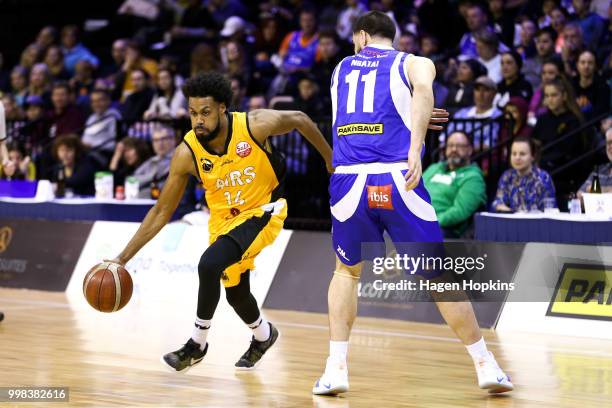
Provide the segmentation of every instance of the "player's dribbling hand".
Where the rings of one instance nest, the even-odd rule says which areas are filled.
[[[439,123],[445,123],[449,121],[449,113],[445,109],[437,108],[433,108],[430,120],[428,125],[428,129],[438,131],[443,129],[443,126],[437,125]]]
[[[410,151],[408,157],[408,170],[405,175],[406,182],[405,187],[406,191],[409,191],[415,188],[419,183],[422,173],[420,153]]]

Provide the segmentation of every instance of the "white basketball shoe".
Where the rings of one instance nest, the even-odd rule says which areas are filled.
[[[510,381],[510,377],[502,371],[491,352],[490,351],[488,356],[477,360],[475,364],[478,380],[478,384],[481,389],[487,389],[489,393],[501,393],[510,391],[514,389],[513,385]]]
[[[328,357],[324,374],[317,380],[313,388],[312,393],[315,395],[334,395],[346,392],[349,390],[348,376],[348,369],[345,363],[331,357]]]

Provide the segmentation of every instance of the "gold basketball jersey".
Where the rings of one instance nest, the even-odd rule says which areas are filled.
[[[285,169],[284,159],[272,149],[268,140],[265,146],[260,145],[250,133],[247,112],[230,112],[228,116],[228,137],[226,141],[224,154],[216,154],[211,152],[198,140],[194,131],[188,131],[183,140],[191,150],[200,180],[204,187],[206,199],[210,210],[209,228],[211,235],[216,235],[246,216],[257,216],[263,213],[262,206],[282,198]]]

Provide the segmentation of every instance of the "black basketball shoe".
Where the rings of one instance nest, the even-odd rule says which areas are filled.
[[[199,349],[201,345],[190,338],[186,344],[178,350],[164,355],[161,360],[172,369],[177,372],[184,372],[189,368],[201,362],[206,354],[208,349],[208,342],[203,351]]]
[[[270,326],[270,336],[268,340],[261,342],[256,340],[254,336],[253,337],[249,348],[238,361],[234,366],[239,370],[251,370],[255,368],[266,351],[275,343],[279,336],[279,333],[275,326],[268,322]]]

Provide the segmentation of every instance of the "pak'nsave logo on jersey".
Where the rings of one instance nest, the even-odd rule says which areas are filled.
[[[550,316],[565,317],[612,321],[612,266],[592,265],[566,264],[563,268],[556,286],[555,291],[546,314]]]
[[[343,136],[355,134],[382,134],[385,126],[381,123],[368,124],[362,123],[353,123],[355,124],[350,124],[339,126],[337,130],[338,136]]]

